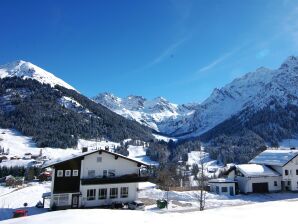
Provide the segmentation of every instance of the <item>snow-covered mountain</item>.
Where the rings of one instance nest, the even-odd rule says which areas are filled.
[[[62,80],[51,73],[46,71],[39,67],[29,62],[28,62],[20,60],[14,62],[5,64],[0,66],[0,78],[11,77],[20,77],[24,79],[34,79],[44,84],[48,84],[52,86],[53,88],[56,84],[57,85],[70,89],[75,90],[72,86]]]
[[[141,96],[134,96],[132,95],[125,98],[121,98],[105,92],[98,95],[94,97],[94,101],[103,105],[117,113],[127,118],[138,121],[140,123],[150,127],[162,133],[171,134],[179,129],[188,130],[188,128],[186,125],[186,120],[190,118],[195,111],[197,104],[179,105],[175,104],[168,101],[163,97],[159,97],[149,100]]]
[[[101,94],[95,98],[96,102],[100,103],[121,115],[152,127],[157,130],[173,136],[181,136],[185,137],[198,136],[212,129],[218,125],[234,116],[241,115],[242,119],[249,119],[249,114],[251,118],[255,113],[268,106],[274,107],[273,101],[279,104],[278,106],[285,107],[290,104],[293,105],[298,105],[298,57],[290,56],[285,61],[278,69],[270,69],[262,67],[253,72],[248,73],[219,89],[217,87],[208,98],[200,104],[196,104],[188,106],[172,104],[162,98],[157,98],[151,101],[146,100],[142,97],[131,96],[123,99],[106,93]]]
[[[76,146],[79,138],[87,139],[96,138],[102,138],[118,142],[128,138],[146,140],[153,139],[152,130],[139,124],[139,123],[124,118],[113,112],[105,107],[98,104],[80,93],[67,83],[48,72],[29,62],[19,61],[0,66],[0,128],[12,129],[16,129],[26,136],[32,137],[36,143],[38,147],[67,148]]]

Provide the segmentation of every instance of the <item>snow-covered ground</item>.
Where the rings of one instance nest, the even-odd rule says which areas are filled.
[[[188,214],[191,212],[199,210],[198,195],[198,191],[186,191],[182,192],[170,191],[167,197],[167,192],[155,188],[154,184],[148,182],[140,184],[139,188],[140,190],[138,194],[140,200],[144,201],[146,205],[145,212],[137,211],[142,214],[145,215],[149,213],[153,215],[156,213],[174,213],[176,212]],[[35,208],[36,203],[40,200],[43,193],[50,191],[50,182],[44,183],[32,183],[20,189],[0,186],[0,221],[11,218],[12,213],[15,209],[22,208],[25,202],[28,203],[27,208],[32,219],[26,223],[30,223],[34,219],[32,215],[43,213],[48,213],[39,217],[46,219],[50,218],[52,214],[57,212],[48,212],[48,201],[46,201],[46,209],[41,209]],[[259,194],[228,196],[219,195],[208,193],[206,193],[206,210],[213,210],[217,211],[218,208],[252,204],[255,206],[265,205],[264,202],[268,202],[277,201],[281,203],[286,200],[291,201],[298,201],[298,193],[281,193]],[[158,209],[156,205],[156,199],[168,198],[169,202],[168,209]],[[108,213],[113,212],[109,210],[103,210],[92,209],[96,214],[105,211]],[[125,210],[123,214],[130,214],[131,211]],[[6,223],[13,223],[12,220]],[[90,211],[86,209],[82,212]],[[82,210],[73,210],[77,212]],[[18,218],[13,221],[19,220]]]
[[[200,167],[202,162],[205,170],[205,175],[210,176],[208,177],[213,177],[216,172],[218,169],[223,167],[223,164],[218,163],[218,161],[217,160],[213,160],[209,157],[209,153],[204,152],[202,147],[201,151],[193,151],[189,153],[188,154],[188,159],[187,164],[193,166],[191,165],[196,164]]]
[[[25,153],[30,153],[34,155],[39,155],[41,148],[38,148],[34,142],[31,137],[27,137],[23,135],[19,132],[15,130],[9,129],[0,129],[0,146],[4,148],[5,150],[9,149],[9,157],[14,156],[18,156],[22,158]],[[72,154],[76,154],[81,152],[81,147],[98,148],[105,148],[105,146],[110,146],[108,147],[113,148],[119,145],[119,143],[112,142],[108,141],[95,141],[79,139],[77,149],[70,148],[66,149],[52,148],[46,147],[48,148],[42,148],[42,152],[43,156],[45,156],[50,159],[56,159],[62,157],[68,156]],[[34,160],[20,160],[13,160],[3,161],[0,165],[5,166],[25,166]]]
[[[192,223],[196,222],[205,223],[238,223],[247,224],[264,222],[269,223],[283,223],[283,222],[296,219],[296,212],[298,204],[297,199],[285,199],[287,200],[269,202],[242,206],[223,207],[215,209],[206,210],[202,212],[198,211],[192,212],[175,212],[159,214],[153,211],[140,211],[120,210],[98,209],[86,209],[68,210],[52,212],[22,218],[6,220],[1,223],[6,224],[50,224],[54,223],[73,224],[81,224],[82,222],[86,224],[93,223],[109,224],[128,223],[169,223],[173,224],[180,223]]]
[[[18,208],[24,208],[24,203],[28,204],[27,208],[29,215],[39,214],[48,211],[48,202],[46,199],[45,209],[37,208],[35,206],[38,201],[42,201],[42,194],[50,191],[51,182],[46,182],[44,183],[31,183],[26,185],[22,188],[11,188],[0,186],[0,221],[11,218],[13,211]]]
[[[128,157],[138,160],[151,165],[158,165],[158,163],[157,162],[152,160],[147,156],[146,155],[146,148],[142,146],[135,146],[129,145],[128,149],[129,153],[129,155]]]
[[[282,140],[280,143],[279,141],[279,146],[283,148],[291,148],[293,147],[298,148],[298,139],[286,139]]]

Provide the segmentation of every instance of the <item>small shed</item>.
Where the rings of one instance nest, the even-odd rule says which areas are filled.
[[[236,192],[236,185],[237,181],[231,179],[219,178],[217,179],[213,179],[209,181],[210,188],[210,192],[214,192],[214,193],[222,195],[227,195],[234,196]]]

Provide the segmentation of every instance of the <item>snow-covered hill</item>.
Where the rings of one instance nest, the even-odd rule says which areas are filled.
[[[62,80],[51,73],[46,71],[39,67],[29,62],[28,62],[20,60],[14,62],[5,64],[0,66],[0,78],[12,77],[17,76],[15,77],[20,77],[24,79],[34,79],[44,84],[48,84],[52,86],[58,85],[66,88],[76,90],[72,86]]]
[[[129,96],[125,98],[121,98],[114,95],[110,93],[103,93],[93,98],[95,101],[103,105],[117,113],[127,118],[138,121],[140,123],[150,127],[158,131],[163,133],[170,134],[178,130],[178,129],[183,131],[190,129],[185,125],[187,124],[186,120],[190,118],[194,112],[197,105],[195,104],[179,105],[171,103],[162,97],[158,97],[151,100],[146,99],[140,96]]]

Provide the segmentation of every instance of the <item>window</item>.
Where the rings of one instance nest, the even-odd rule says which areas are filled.
[[[228,192],[228,188],[226,187],[222,187],[221,191],[224,192]]]
[[[87,192],[87,200],[95,200],[95,198],[96,190],[94,189],[88,189]]]
[[[78,170],[73,170],[73,176],[78,176]]]
[[[278,186],[277,183],[277,181],[274,181],[274,186]]]
[[[97,162],[102,162],[102,157],[97,157]]]
[[[285,175],[287,176],[289,174],[288,170],[285,170]]]
[[[70,177],[71,175],[71,170],[65,170],[65,175],[66,177]]]
[[[118,196],[118,188],[110,188],[110,198],[117,198]]]
[[[107,177],[107,170],[103,170],[103,177]]]
[[[121,193],[120,191],[121,195],[121,198],[127,198],[128,196],[128,187],[121,187]]]
[[[90,178],[95,177],[95,170],[88,170],[88,177]]]
[[[296,175],[298,175],[298,170],[296,168]]]
[[[115,170],[108,170],[108,173],[109,177],[114,177],[115,175]]]
[[[57,195],[53,195],[53,199],[54,203],[58,206],[65,206],[69,205],[69,194],[59,194]]]
[[[63,177],[63,170],[58,170],[57,173],[57,177]]]
[[[105,188],[101,189],[99,189],[99,192],[98,199],[106,199],[107,197],[107,189]]]

